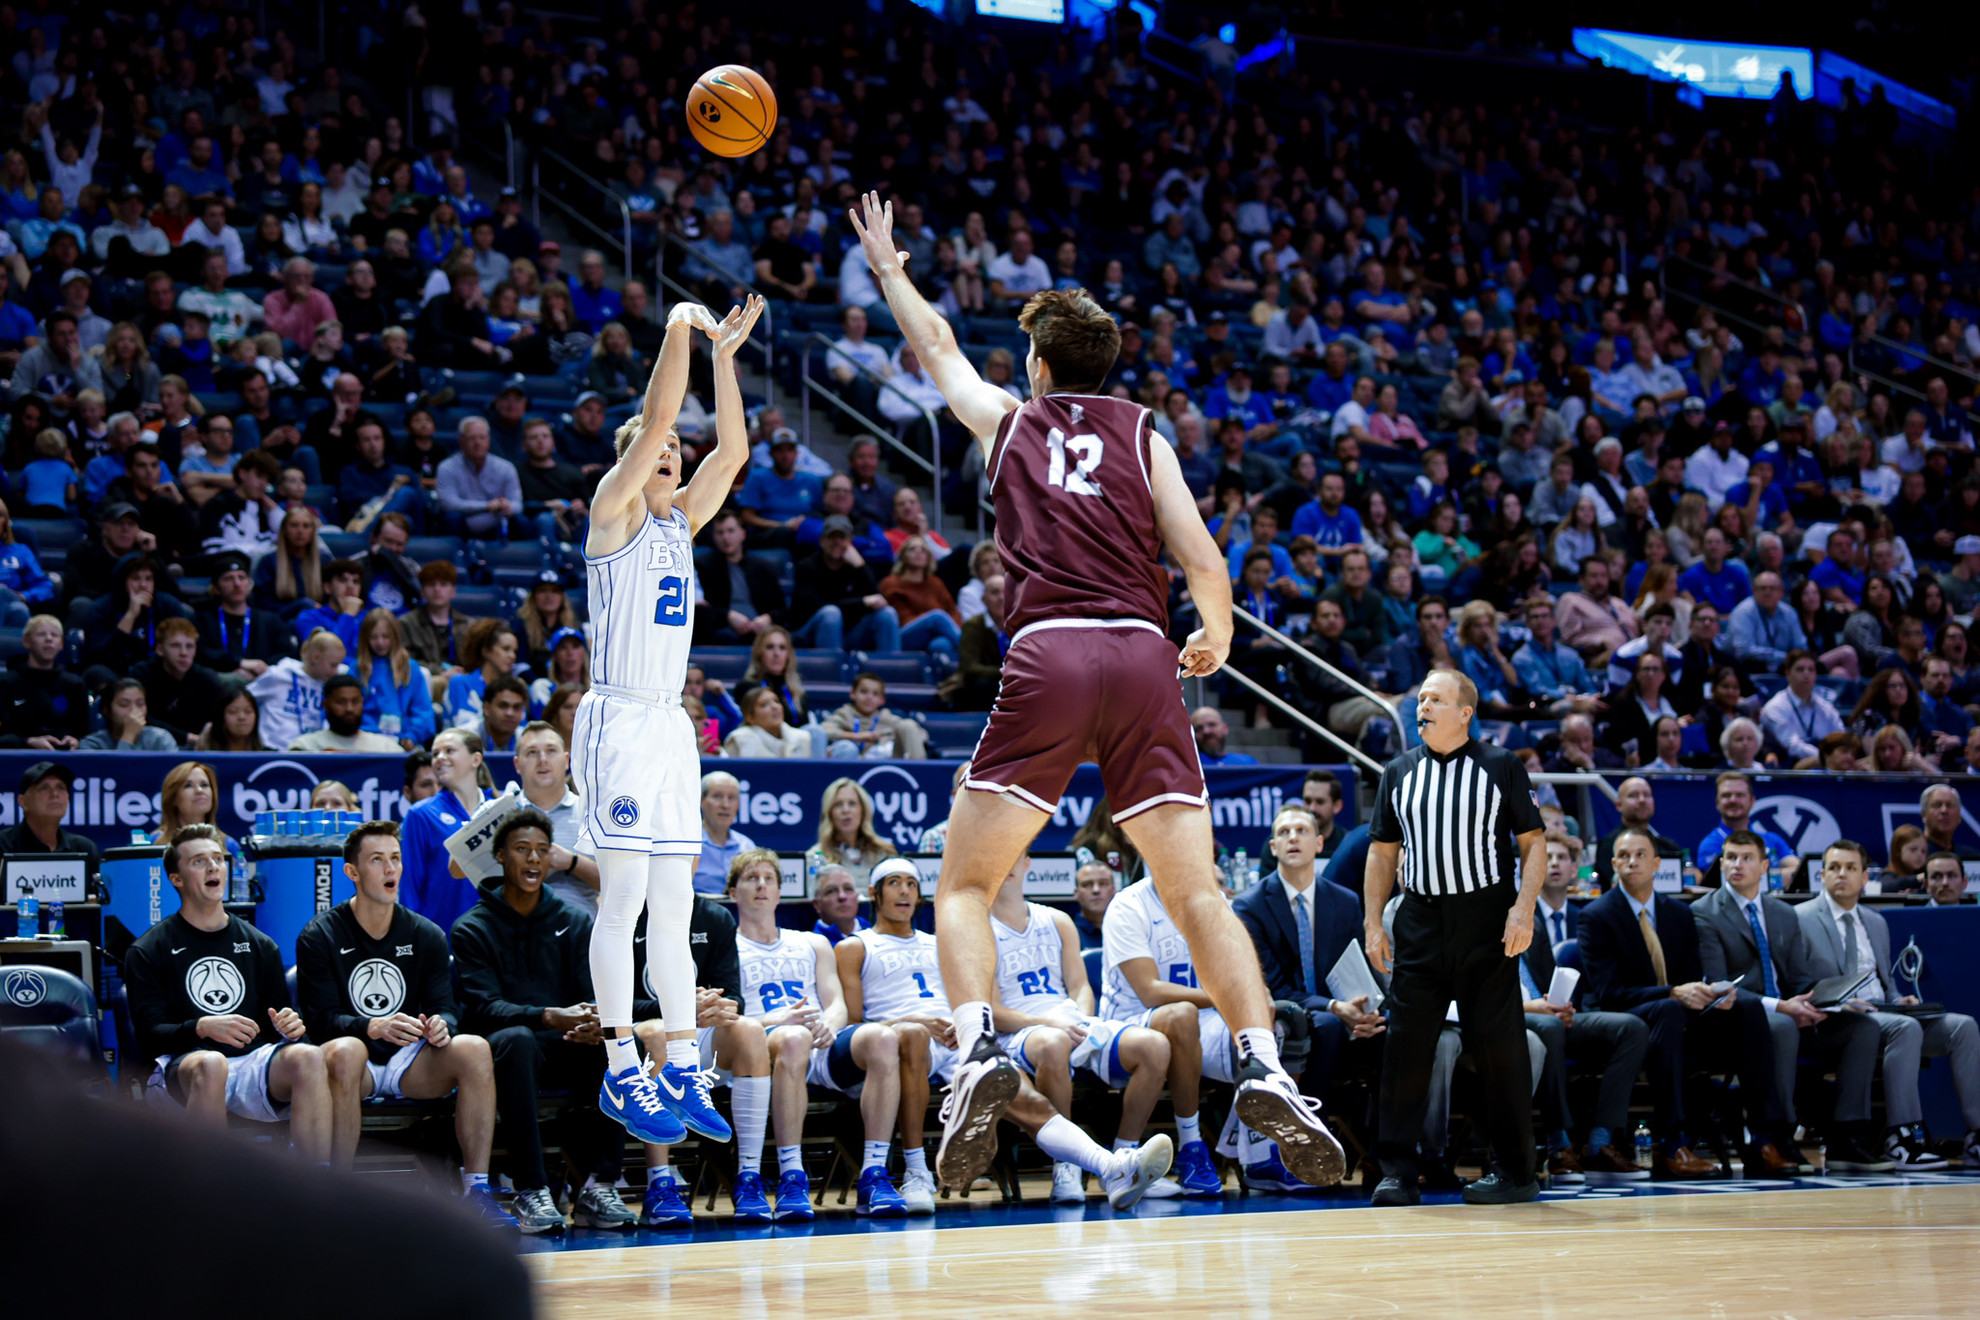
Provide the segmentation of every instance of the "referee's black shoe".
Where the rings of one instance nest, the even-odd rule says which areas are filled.
[[[1385,1176],[1380,1182],[1371,1196],[1371,1205],[1375,1207],[1392,1207],[1417,1206],[1421,1204],[1421,1193],[1414,1178],[1406,1179],[1394,1176]]]
[[[1477,1205],[1499,1205],[1536,1201],[1541,1193],[1538,1180],[1531,1180],[1523,1184],[1514,1183],[1495,1167],[1479,1179],[1463,1185],[1460,1194],[1465,1203]]]

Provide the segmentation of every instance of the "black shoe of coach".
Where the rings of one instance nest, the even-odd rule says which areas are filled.
[[[1416,1206],[1421,1204],[1421,1194],[1413,1179],[1409,1180],[1391,1176],[1383,1178],[1376,1188],[1371,1198],[1371,1205],[1377,1207],[1393,1207]]]
[[[1534,1201],[1539,1197],[1540,1187],[1538,1181],[1529,1181],[1523,1184],[1511,1182],[1501,1171],[1493,1170],[1482,1177],[1465,1185],[1460,1194],[1465,1203],[1477,1205],[1495,1205],[1514,1204]]]

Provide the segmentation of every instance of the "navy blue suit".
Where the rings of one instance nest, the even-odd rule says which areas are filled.
[[[1307,1090],[1319,1095],[1332,1079],[1340,1050],[1350,1039],[1349,1029],[1330,1010],[1325,978],[1340,956],[1362,932],[1362,903],[1354,892],[1317,876],[1309,893],[1313,924],[1315,993],[1306,994],[1295,919],[1283,885],[1276,870],[1233,899],[1232,907],[1250,936],[1258,954],[1264,979],[1273,999],[1295,1002],[1305,1007],[1313,1026],[1305,1072]]]
[[[1730,1008],[1692,1011],[1670,997],[1671,986],[1705,980],[1695,917],[1686,903],[1664,894],[1652,896],[1652,921],[1665,958],[1667,980],[1656,976],[1646,942],[1620,884],[1581,910],[1579,944],[1586,1001],[1595,1008],[1635,1014],[1650,1027],[1647,1067],[1652,1088],[1654,1120],[1660,1144],[1666,1151],[1684,1143],[1683,1077],[1686,1045],[1718,1067],[1737,1071],[1747,1112],[1746,1121],[1759,1141],[1768,1141],[1782,1116],[1774,1096],[1772,1044],[1766,1010],[1759,994],[1739,993]]]

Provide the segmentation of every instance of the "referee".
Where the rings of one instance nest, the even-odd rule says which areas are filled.
[[[1468,736],[1478,696],[1474,682],[1458,671],[1437,671],[1422,683],[1416,716],[1422,744],[1390,761],[1381,776],[1366,869],[1366,949],[1375,969],[1393,974],[1386,1006],[1389,1025],[1380,1090],[1378,1156],[1383,1176],[1371,1199],[1378,1207],[1419,1204],[1414,1140],[1422,1131],[1435,1051],[1450,1002],[1455,999],[1465,1049],[1478,1064],[1493,1162],[1486,1175],[1462,1188],[1465,1202],[1501,1205],[1537,1199],[1529,1065],[1517,960],[1531,942],[1534,909],[1547,866],[1543,826],[1526,771],[1515,754]],[[1382,920],[1400,864],[1404,896],[1394,919],[1393,959]]]

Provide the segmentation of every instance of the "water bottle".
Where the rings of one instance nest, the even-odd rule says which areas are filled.
[[[1818,1137],[1815,1158],[1813,1164],[1814,1173],[1818,1176],[1825,1176],[1827,1171],[1826,1156],[1826,1136]]]
[[[808,897],[817,895],[818,876],[821,868],[821,859],[818,850],[814,849],[807,852],[806,856],[807,878],[806,891]]]
[[[1250,881],[1249,860],[1247,850],[1240,848],[1233,854],[1231,864],[1226,871],[1228,883],[1234,891],[1241,891],[1249,887]]]
[[[1594,870],[1592,862],[1584,862],[1577,868],[1575,891],[1584,894],[1591,893],[1595,890],[1594,875]]]
[[[1779,893],[1783,887],[1781,870],[1778,864],[1770,861],[1767,873],[1767,890],[1771,893]]]
[[[17,924],[16,937],[22,939],[35,939],[39,934],[39,900],[31,893],[25,893],[17,900]]]
[[[1650,1168],[1653,1157],[1653,1144],[1651,1130],[1647,1122],[1639,1122],[1635,1130],[1634,1139],[1635,1161],[1640,1168]]]
[[[49,916],[49,934],[58,937],[64,937],[66,933],[65,903],[60,900],[55,900],[50,903]]]

